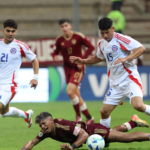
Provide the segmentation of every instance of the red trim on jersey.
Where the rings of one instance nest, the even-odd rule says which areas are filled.
[[[110,75],[110,69],[108,72],[108,78]]]
[[[129,51],[122,45],[119,41],[119,44],[121,48],[121,49]]]
[[[26,58],[25,52],[24,52],[22,47],[19,45],[20,49],[21,55]]]
[[[12,82],[14,85],[14,87],[17,87],[17,85],[14,80],[15,78],[15,72],[14,70]]]
[[[102,54],[104,55],[100,47],[101,42],[100,41],[98,45],[101,53]]]
[[[14,93],[12,93],[12,95],[8,103],[10,103],[10,102],[13,98],[14,97],[16,92]]]
[[[13,98],[16,92],[15,89],[16,86],[17,88],[17,85],[15,81],[14,82],[15,76],[15,71],[14,71],[12,79],[12,84],[13,82],[14,86],[11,86],[11,89],[12,95],[9,101],[10,102]]]
[[[123,66],[126,71],[130,74],[133,72],[131,71],[127,68],[126,67],[123,62]]]
[[[0,41],[3,41],[5,39],[0,39]]]
[[[29,46],[24,43],[20,41],[15,39],[14,42],[16,42],[23,45],[23,47],[24,45],[26,49],[29,50],[31,48],[27,47]]]
[[[24,110],[25,115],[28,117],[27,111],[26,113]]]
[[[133,81],[139,86],[143,93],[143,89],[142,86],[139,82],[137,78],[133,78],[135,77],[133,75],[129,75],[129,78]]]
[[[122,105],[123,105],[123,101],[122,103],[119,104]]]
[[[128,44],[132,41],[128,39],[127,38],[122,36],[117,33],[115,35],[116,38],[127,44]]]

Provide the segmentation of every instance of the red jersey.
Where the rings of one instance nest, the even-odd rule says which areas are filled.
[[[41,132],[38,134],[37,139],[38,137],[41,141],[42,140],[49,137],[55,140],[62,142],[64,142],[72,144],[77,140],[79,131],[78,129],[82,129],[86,131],[89,135],[95,134],[99,134],[99,135],[103,136],[104,139],[107,140],[110,130],[111,129],[107,128],[99,123],[93,123],[89,125],[87,125],[83,122],[77,122],[77,123],[73,121],[69,121],[64,119],[58,118],[59,119],[54,119],[54,133],[48,133],[44,134]]]
[[[62,35],[57,38],[56,41],[56,49],[52,55],[57,55],[61,52],[62,55],[64,60],[64,67],[67,67],[78,70],[77,65],[73,63],[72,64],[69,60],[69,56],[75,56],[83,58],[87,58],[87,56],[91,54],[91,53],[94,49],[94,47],[88,39],[81,33],[77,32],[73,32],[72,36],[70,38],[66,38]],[[83,52],[83,46],[85,46],[89,49],[86,50],[84,54],[83,55],[84,50]]]

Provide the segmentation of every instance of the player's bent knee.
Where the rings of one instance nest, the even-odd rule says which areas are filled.
[[[133,104],[133,108],[137,110],[137,111],[144,112],[144,110],[143,105],[139,104],[135,104],[134,106]]]
[[[75,93],[71,90],[67,90],[67,93],[69,97],[72,97],[74,94]]]
[[[109,114],[110,115],[108,111],[102,108],[100,111],[101,115],[104,116],[108,116],[109,118]]]
[[[0,110],[1,112],[4,108],[4,105],[0,102]]]

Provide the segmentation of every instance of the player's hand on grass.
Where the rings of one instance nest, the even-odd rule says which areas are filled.
[[[126,58],[118,58],[114,63],[114,65],[121,63],[123,63],[127,61]]]
[[[60,146],[62,150],[74,150],[72,149],[74,148],[69,145],[65,143]]]
[[[79,58],[81,57],[70,56],[69,59],[71,62],[76,64],[79,65],[83,64],[83,59]]]
[[[34,79],[32,79],[29,84],[30,84],[32,89],[32,86],[35,90],[38,84],[38,81]]]

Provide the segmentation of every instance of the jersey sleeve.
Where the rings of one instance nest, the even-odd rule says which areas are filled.
[[[97,54],[96,54],[98,58],[103,59],[101,60],[105,59],[105,57],[101,49],[101,40],[98,45],[98,47]]]
[[[49,137],[48,134],[44,134],[41,130],[38,135],[35,137],[41,140],[45,140],[44,139]]]
[[[87,58],[92,52],[95,48],[91,43],[85,36],[81,34],[83,36],[79,36],[81,37],[81,44],[88,48],[85,52],[84,56],[83,57],[83,58]]]
[[[141,43],[134,39],[128,36],[118,35],[118,39],[117,39],[121,49],[129,51],[132,51],[140,47],[141,46],[143,46]]]
[[[78,136],[79,131],[80,133],[81,128],[76,126],[76,123],[74,122],[63,119],[56,119],[56,126],[57,124],[57,123],[63,125],[61,126],[65,126],[64,127],[65,132],[67,132],[74,135],[74,136]]]
[[[22,56],[27,58],[29,61],[33,61],[34,60],[36,56],[29,48],[29,46],[27,49],[27,45],[25,46],[21,44],[19,44],[20,49],[21,53]]]
[[[55,51],[54,52],[55,55],[58,55],[61,49],[61,47],[58,39],[56,39],[55,47],[56,47]]]

